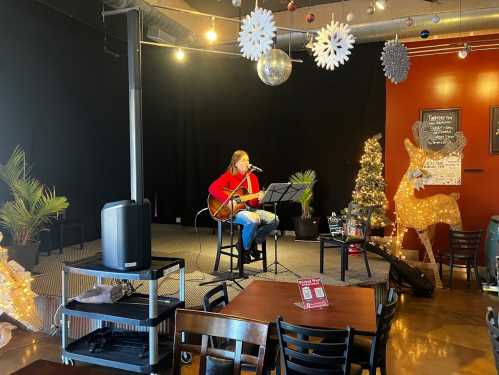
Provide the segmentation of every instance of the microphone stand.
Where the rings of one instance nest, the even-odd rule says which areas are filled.
[[[247,177],[253,170],[250,167],[247,172],[246,172],[238,185],[233,190],[219,208],[215,211],[214,215],[218,214],[218,213],[230,200],[231,204],[231,215],[229,223],[230,225],[231,240],[230,255],[230,268],[229,275],[225,274],[223,276],[207,282],[199,283],[200,286],[226,281],[231,281],[235,283],[242,291],[245,288],[237,281],[240,279],[247,279],[248,277],[239,269],[240,272],[238,274],[234,274],[233,269],[233,252],[234,236],[233,223],[234,215],[232,214],[234,210],[234,205],[233,198],[236,193],[242,185]],[[238,262],[242,262],[244,268],[243,257],[242,251],[238,258]]]

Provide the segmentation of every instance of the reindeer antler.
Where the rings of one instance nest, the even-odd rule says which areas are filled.
[[[429,130],[429,123],[425,121],[416,121],[413,125],[413,133],[414,139],[418,146],[428,153],[431,159],[439,159],[447,156],[453,153],[457,153],[463,156],[462,152],[467,142],[466,138],[462,132],[456,132],[453,140],[449,140],[440,150],[436,151],[429,149],[428,145],[428,141],[431,140],[431,133]]]

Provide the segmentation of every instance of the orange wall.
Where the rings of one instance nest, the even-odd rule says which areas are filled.
[[[412,138],[412,124],[419,119],[419,111],[424,108],[461,108],[461,128],[468,140],[464,153],[462,177],[462,185],[449,187],[437,186],[426,187],[424,191],[415,193],[419,197],[441,193],[460,192],[459,204],[465,229],[486,229],[490,216],[499,213],[499,155],[489,154],[489,114],[491,105],[499,105],[499,49],[491,51],[474,51],[464,60],[459,59],[455,53],[451,54],[412,58],[408,79],[396,86],[387,80],[386,87],[386,126],[385,165],[387,188],[387,196],[390,201],[390,212],[394,211],[393,198],[400,180],[408,165],[408,157],[403,146],[403,138],[408,137]],[[435,248],[445,246],[447,235],[447,228],[440,224],[437,228]],[[408,248],[422,248],[415,233],[411,230],[407,235],[403,245]],[[472,168],[484,170],[480,172],[465,171]]]

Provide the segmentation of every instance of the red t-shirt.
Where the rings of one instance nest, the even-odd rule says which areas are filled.
[[[208,189],[210,194],[215,197],[218,201],[223,202],[227,199],[228,195],[225,189],[234,190],[244,177],[245,182],[240,186],[248,190],[248,193],[256,193],[260,191],[259,184],[257,176],[252,173],[248,174],[251,182],[251,192],[249,191],[247,182],[246,177],[238,172],[236,175],[232,175],[229,171],[224,172],[218,179],[213,182]],[[259,207],[258,199],[255,199],[245,202],[250,206],[257,208]]]

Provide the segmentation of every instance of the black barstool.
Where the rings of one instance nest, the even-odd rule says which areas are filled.
[[[242,229],[243,225],[239,224],[232,224],[232,229],[236,233],[229,233],[231,242],[225,245],[223,243],[223,222],[219,221],[217,223],[217,253],[213,271],[218,271],[221,255],[226,255],[232,258],[229,260],[232,262],[233,258],[237,258],[239,274],[242,278],[244,275],[244,263],[242,255],[237,249],[236,243],[233,241],[237,238],[242,244]],[[259,259],[253,259],[250,263],[262,261],[262,271],[266,273],[267,264],[266,241],[265,241],[258,245],[256,250],[259,255]],[[230,230],[230,224],[224,223],[229,226],[229,232]]]

